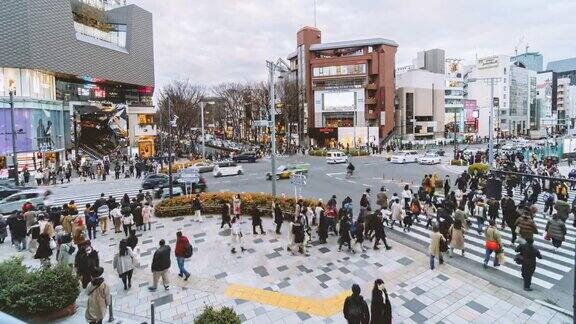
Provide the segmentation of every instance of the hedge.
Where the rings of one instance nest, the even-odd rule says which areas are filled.
[[[347,155],[354,156],[365,156],[369,155],[369,152],[365,150],[356,149],[352,148],[353,149],[343,150],[341,151],[347,154]],[[326,156],[328,151],[333,151],[335,150],[319,149],[314,149],[309,151],[309,155],[314,156]]]
[[[196,318],[195,317],[194,323],[199,324],[241,324],[241,319],[232,308],[228,307],[223,307],[220,309],[216,309],[211,306],[206,306],[202,313]]]
[[[191,206],[191,202],[194,196],[186,195],[164,200],[155,206],[155,215],[158,217],[171,217],[189,215],[194,214]],[[271,211],[273,195],[265,193],[239,193],[242,204],[242,213],[245,215],[250,215],[255,206],[260,210]],[[208,214],[219,214],[223,204],[228,203],[232,204],[233,197],[238,193],[228,192],[212,192],[210,193],[200,193],[200,198],[203,203],[204,212]],[[275,198],[279,202],[281,209],[285,212],[290,213],[294,211],[296,203],[295,198],[280,197]],[[319,201],[310,199],[303,199],[303,201],[310,205],[316,205]]]
[[[469,166],[468,169],[469,174],[473,175],[476,174],[480,175],[485,174],[486,174],[489,168],[488,164],[482,163],[474,163]]]
[[[22,258],[14,257],[0,263],[0,311],[7,313],[16,317],[27,319],[32,319],[51,314],[61,310],[69,306],[75,302],[80,292],[78,280],[71,267],[64,265],[60,265],[49,268],[28,269],[22,262]]]

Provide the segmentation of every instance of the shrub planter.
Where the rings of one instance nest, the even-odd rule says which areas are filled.
[[[34,319],[39,322],[46,321],[51,321],[59,319],[70,316],[76,313],[76,312],[78,308],[75,302],[73,302],[73,303],[66,307],[62,309],[56,311],[40,318],[41,317]]]
[[[155,205],[155,215],[158,217],[171,217],[189,215],[193,214],[191,203],[193,196],[181,196],[165,200]],[[266,212],[262,216],[271,215],[271,207],[274,200],[272,194],[262,193],[239,193],[242,204],[241,208],[243,215],[251,215],[255,207],[261,212]],[[222,205],[226,203],[232,203],[233,197],[238,193],[227,192],[217,192],[213,193],[201,193],[200,198],[203,203],[204,213],[211,214],[220,214]],[[296,202],[294,198],[280,197],[276,197],[276,201],[280,204],[281,209],[286,213],[294,213]],[[317,200],[307,199],[302,200],[310,206],[315,206],[318,202]]]

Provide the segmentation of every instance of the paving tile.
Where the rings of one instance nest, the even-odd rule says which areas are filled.
[[[417,295],[420,295],[426,292],[422,289],[418,287],[413,287],[415,288],[411,289],[412,292]]]
[[[528,315],[529,316],[531,316],[535,314],[535,312],[529,309],[523,309],[525,310],[521,313]]]
[[[428,318],[424,316],[419,313],[414,313],[411,317],[410,315],[410,319],[417,323],[422,323],[426,321],[427,319]]]
[[[163,296],[155,299],[150,302],[154,303],[155,307],[159,307],[166,304],[171,303],[173,300],[173,296],[172,294],[168,294],[168,295]]]
[[[408,309],[414,313],[418,313],[425,308],[427,306],[415,298],[414,298],[403,304],[403,306]]]
[[[446,281],[450,279],[450,278],[442,274],[438,274],[440,275],[436,276],[436,278],[441,279],[439,280]]]
[[[311,318],[311,316],[309,314],[301,312],[297,312],[296,314],[301,321],[306,321],[306,320]]]
[[[221,272],[223,273],[220,273],[216,275],[215,276],[216,279],[221,279],[226,277],[227,275],[227,273],[225,272]]]
[[[407,257],[404,257],[396,261],[397,262],[405,266],[409,265],[414,262],[413,260]]]
[[[262,277],[265,277],[270,275],[264,266],[259,266],[254,268],[253,267],[253,271],[258,274]]]
[[[484,312],[488,311],[488,308],[474,301],[469,301],[466,305],[472,309],[480,313],[481,314],[486,313]]]
[[[266,254],[266,257],[269,259],[278,258],[276,257],[281,257],[281,254],[277,252],[272,252],[274,253]]]
[[[316,280],[317,278],[320,282],[324,283],[332,279],[331,278],[331,277],[325,274],[321,274],[321,275],[316,276]]]
[[[289,269],[288,266],[284,265],[281,266],[276,268],[277,270],[281,272],[285,271]]]

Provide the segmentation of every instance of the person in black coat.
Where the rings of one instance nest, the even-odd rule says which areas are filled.
[[[157,290],[157,285],[161,276],[165,290],[169,290],[169,284],[168,274],[171,264],[171,250],[170,246],[166,245],[164,239],[159,240],[159,247],[154,253],[152,262],[151,267],[153,274],[153,285],[147,288],[152,291]]]
[[[377,220],[375,224],[375,239],[373,248],[374,250],[378,250],[378,244],[380,240],[382,240],[385,246],[386,250],[390,250],[392,248],[387,244],[385,230],[383,222],[383,218],[381,214],[377,216]]]
[[[51,248],[50,243],[52,239],[50,236],[50,232],[52,229],[52,225],[49,223],[44,226],[44,229],[42,233],[40,233],[37,239],[38,243],[38,247],[34,256],[35,259],[40,259],[43,266],[48,267],[50,266],[50,258],[53,253]]]
[[[370,320],[370,315],[368,307],[366,302],[360,294],[361,290],[357,284],[352,284],[352,295],[346,298],[343,307],[343,314],[345,318],[349,324],[369,324]]]
[[[351,242],[351,234],[350,232],[351,228],[349,219],[348,215],[345,215],[341,218],[340,223],[340,233],[339,246],[338,251],[341,251],[342,247],[342,245],[347,244],[350,252],[351,251],[352,253],[356,252],[352,249]]]
[[[389,299],[382,279],[377,279],[374,284],[372,292],[371,307],[371,324],[388,324],[392,323],[392,317],[391,304]]]
[[[261,228],[260,229],[260,234],[265,234],[265,232],[263,229],[262,224],[261,213],[257,206],[255,204],[252,211],[252,220],[253,234],[256,235],[258,234],[256,230],[257,227]]]
[[[513,199],[509,197],[503,197],[501,207],[503,215],[501,226],[503,230],[505,228],[505,224],[509,226],[512,234],[511,242],[513,245],[517,237],[516,228],[516,220],[520,217]]]
[[[125,240],[127,240],[127,246],[131,248],[134,251],[138,243],[138,238],[136,235],[136,231],[134,230],[130,230],[130,232],[129,237]]]
[[[230,213],[230,205],[227,203],[226,203],[222,205],[221,210],[221,225],[220,229],[222,229],[224,225],[228,225],[231,230],[231,225],[230,220],[231,222]]]
[[[319,217],[318,231],[319,241],[321,244],[325,244],[328,236],[329,223],[324,211],[325,210],[321,210]]]
[[[542,259],[541,253],[533,244],[533,238],[527,238],[526,243],[518,246],[515,251],[521,254],[522,258],[522,262],[521,271],[524,283],[524,291],[532,291],[531,284],[532,277],[535,271],[536,267],[536,258]]]
[[[26,221],[23,216],[20,212],[18,212],[16,218],[9,218],[8,222],[10,227],[10,231],[15,244],[18,246],[19,251],[25,250],[27,245],[26,240]]]
[[[98,252],[92,248],[89,241],[87,243],[83,244],[78,247],[78,251],[75,258],[74,267],[76,268],[77,274],[81,277],[82,287],[85,289],[92,278],[93,270],[99,267],[99,259]]]
[[[281,228],[283,221],[283,214],[279,204],[277,203],[276,203],[273,211],[274,215],[274,222],[276,225],[276,231],[275,229],[276,234],[280,235],[281,233]]]

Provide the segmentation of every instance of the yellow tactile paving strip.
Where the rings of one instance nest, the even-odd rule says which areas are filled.
[[[301,312],[316,316],[329,317],[337,313],[342,311],[345,298],[350,295],[350,291],[345,291],[333,297],[325,299],[320,299],[295,296],[272,291],[254,288],[236,284],[230,284],[225,293],[227,297],[245,300],[262,304],[288,309],[297,312]]]

